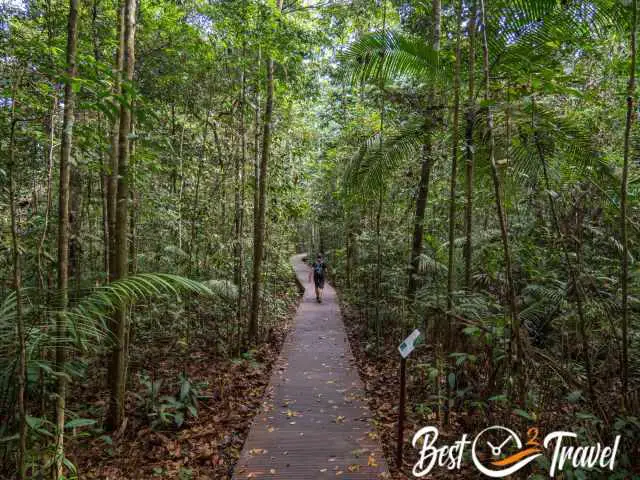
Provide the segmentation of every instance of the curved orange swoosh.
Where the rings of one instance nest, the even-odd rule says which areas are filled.
[[[529,456],[542,451],[541,449],[537,448],[529,448],[517,453],[498,461],[492,462],[491,461],[492,465],[499,466],[505,466],[510,465],[517,462],[522,459]]]

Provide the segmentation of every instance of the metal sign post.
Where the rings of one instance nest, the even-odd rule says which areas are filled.
[[[400,363],[400,400],[398,422],[398,432],[397,443],[396,462],[397,468],[401,468],[402,464],[404,437],[403,439],[404,429],[405,406],[406,384],[406,358],[402,357]]]
[[[400,400],[398,418],[398,434],[397,441],[396,462],[397,468],[401,469],[402,465],[404,438],[405,403],[406,395],[406,360],[410,353],[414,350],[416,341],[420,335],[420,331],[416,329],[401,343],[398,349],[401,355],[400,368]]]

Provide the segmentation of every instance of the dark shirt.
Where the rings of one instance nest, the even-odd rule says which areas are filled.
[[[315,278],[324,278],[327,267],[326,265],[322,260],[321,262],[315,261],[312,266],[314,277]]]

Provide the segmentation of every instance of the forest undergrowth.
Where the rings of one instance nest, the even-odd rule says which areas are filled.
[[[412,354],[407,366],[405,437],[402,469],[396,468],[398,405],[400,388],[398,344],[387,339],[401,337],[403,331],[400,325],[385,329],[386,341],[377,343],[376,338],[374,309],[345,294],[340,303],[348,336],[365,389],[369,407],[393,478],[397,480],[413,479],[411,472],[419,457],[419,450],[411,448],[411,436],[421,428],[428,425],[437,425],[439,429],[439,443],[452,445],[465,434],[473,436],[488,425],[508,425],[516,430],[526,431],[533,425],[542,432],[561,430],[579,424],[578,432],[597,441],[609,441],[612,434],[606,432],[600,419],[581,408],[579,396],[561,393],[568,387],[557,374],[536,363],[527,373],[528,389],[542,397],[535,410],[525,411],[514,407],[504,394],[492,395],[481,387],[492,381],[490,377],[495,370],[486,354],[492,353],[485,347],[465,341],[464,355],[452,354],[453,359],[465,358],[465,362],[458,360],[456,374],[457,387],[447,396],[445,385],[449,380],[438,367],[438,346],[428,342],[421,342]],[[485,478],[473,468],[470,461],[457,470],[439,469],[435,478],[452,479]],[[625,438],[624,452],[637,452],[639,444],[633,435],[634,426],[621,421],[613,422],[615,434],[622,433]],[[520,477],[543,480],[549,467],[547,460],[526,467],[519,473]],[[640,471],[632,453],[624,453],[622,461],[627,468],[616,479],[637,479]],[[584,472],[569,471],[567,478],[584,478]],[[603,393],[601,402],[615,402],[615,398],[607,399]],[[479,394],[474,393],[474,388],[481,389]],[[434,333],[427,327],[427,335]],[[465,335],[461,329],[459,339]]]
[[[298,303],[296,285],[292,278],[286,290],[279,294],[282,305],[279,322],[274,322],[266,333],[266,341],[255,348],[239,354],[227,355],[215,329],[216,323],[207,312],[206,302],[187,314],[198,319],[201,329],[194,331],[188,344],[185,337],[176,339],[174,334],[139,343],[131,352],[130,366],[137,372],[131,379],[126,401],[127,411],[132,412],[125,427],[109,435],[102,433],[99,427],[80,433],[69,446],[69,459],[78,467],[78,478],[91,479],[134,480],[160,478],[185,480],[198,479],[230,479],[253,419],[260,407],[271,375],[271,371],[293,319]],[[95,374],[75,386],[70,397],[70,409],[81,417],[103,418],[108,393],[103,387],[107,369],[98,359],[91,367]]]

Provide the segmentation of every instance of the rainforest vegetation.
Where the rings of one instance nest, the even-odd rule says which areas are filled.
[[[399,342],[416,327],[424,339],[408,362],[407,432],[435,422],[453,438],[494,424],[578,431],[585,443],[608,442],[620,433],[622,446],[615,471],[566,471],[566,478],[629,478],[640,474],[640,269],[640,143],[637,65],[638,0],[3,0],[0,13],[0,478],[181,478],[230,478],[299,297],[289,257],[298,252],[323,252],[345,313],[345,321],[390,466],[394,452]],[[526,475],[548,479],[548,465],[539,464]]]

